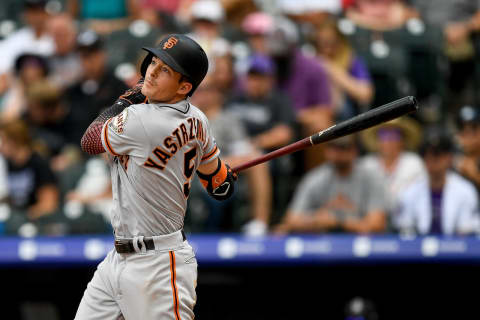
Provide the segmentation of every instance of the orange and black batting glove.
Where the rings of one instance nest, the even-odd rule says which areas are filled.
[[[234,191],[234,183],[237,179],[238,175],[232,171],[232,170],[228,165],[218,158],[218,164],[217,168],[213,173],[206,175],[201,173],[197,170],[197,174],[202,184],[205,188],[211,197],[217,200],[223,201],[229,198],[233,195]]]

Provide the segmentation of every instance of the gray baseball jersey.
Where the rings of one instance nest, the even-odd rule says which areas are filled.
[[[149,236],[169,234],[183,228],[184,218],[192,177],[199,165],[216,159],[220,152],[211,134],[207,118],[198,108],[184,100],[174,104],[149,104],[133,105],[127,108],[120,114],[106,122],[102,131],[102,142],[105,149],[113,158],[111,169],[114,203],[111,215],[111,222],[117,237]]]

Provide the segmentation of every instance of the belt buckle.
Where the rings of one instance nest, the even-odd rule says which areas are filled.
[[[130,253],[131,251],[128,239],[115,239],[114,244],[117,253]]]

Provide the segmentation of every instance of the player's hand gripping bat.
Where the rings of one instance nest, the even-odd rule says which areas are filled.
[[[418,109],[417,100],[412,96],[407,96],[358,115],[340,123],[334,125],[326,129],[301,140],[283,147],[240,165],[232,168],[233,172],[237,173],[251,167],[278,157],[298,151],[314,145],[329,141],[350,134],[357,132],[394,119],[415,111]]]

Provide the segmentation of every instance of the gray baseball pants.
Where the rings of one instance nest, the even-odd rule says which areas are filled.
[[[193,311],[196,300],[197,263],[194,252],[188,241],[183,241],[181,230],[171,234],[154,237],[155,250],[143,251],[139,250],[135,253],[119,254],[113,249],[99,265],[83,296],[76,314],[75,320],[135,320],[139,319],[146,320],[154,319],[191,320],[195,317]]]

